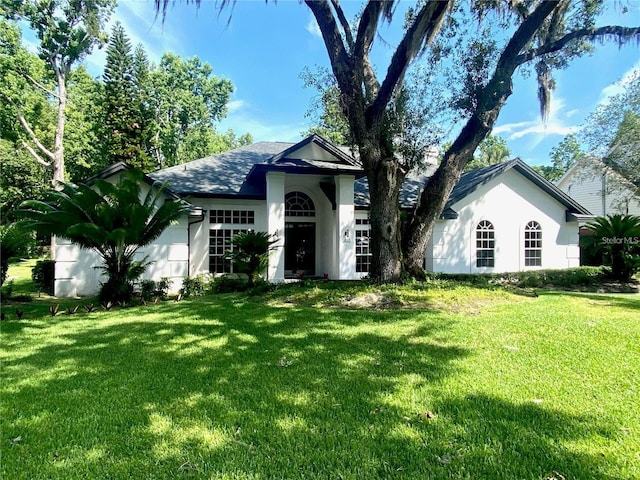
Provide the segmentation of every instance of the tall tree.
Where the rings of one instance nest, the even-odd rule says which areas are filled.
[[[54,78],[53,90],[36,81],[32,82],[56,100],[57,117],[52,147],[48,148],[36,134],[20,110],[17,112],[19,120],[29,137],[32,144],[29,151],[38,161],[50,164],[52,169],[52,181],[54,185],[65,180],[64,148],[65,112],[67,101],[67,80],[72,67],[92,51],[94,47],[102,44],[106,39],[103,28],[115,5],[115,0],[27,0],[13,3],[6,13],[13,17],[27,21],[39,40],[38,53],[50,69]]]
[[[577,163],[586,159],[586,155],[582,148],[576,134],[569,134],[557,145],[551,149],[550,155],[552,163],[551,165],[535,166],[534,169],[548,180],[552,182],[558,181],[570,167]]]
[[[230,80],[216,77],[210,65],[202,62],[196,57],[185,60],[173,53],[165,53],[157,67],[150,72],[152,91],[150,99],[153,105],[157,131],[156,140],[159,148],[156,160],[158,168],[166,167],[212,154],[211,143],[215,139],[214,124],[226,115],[226,107],[233,89],[233,85]]]
[[[79,181],[101,171],[109,164],[106,158],[104,146],[104,118],[102,107],[104,92],[103,84],[99,80],[92,78],[83,66],[71,70],[68,81],[68,103],[66,111],[67,121],[64,140],[65,150],[65,168],[70,181]]]
[[[380,21],[393,19],[395,2],[367,2],[355,29],[351,28],[338,2],[307,2],[315,17],[326,45],[333,71],[342,95],[341,100],[368,179],[371,200],[372,276],[381,282],[400,279],[404,251],[404,267],[412,274],[420,274],[426,243],[450,193],[476,149],[491,131],[501,109],[512,92],[512,77],[522,65],[534,64],[539,82],[539,95],[543,114],[547,111],[553,81],[552,68],[562,66],[584,51],[584,42],[612,38],[622,42],[639,37],[639,28],[607,27],[596,28],[592,26],[599,10],[594,2],[547,1],[509,4],[501,8],[490,2],[473,2],[469,10],[452,2],[422,2],[412,11],[406,32],[395,50],[383,81],[379,81],[368,58]],[[401,244],[399,225],[398,198],[401,185],[411,165],[397,155],[394,141],[397,132],[390,128],[395,104],[409,66],[421,53],[430,48],[432,54],[441,59],[446,52],[464,52],[466,56],[453,64],[461,71],[462,84],[458,95],[453,97],[452,107],[463,111],[466,122],[449,148],[435,173],[427,182],[408,223],[406,238]],[[487,26],[474,36],[462,26],[465,14],[472,20]],[[501,45],[497,38],[505,38]]]
[[[153,170],[152,160],[145,149],[144,134],[149,129],[145,127],[145,120],[142,109],[144,102],[142,98],[145,86],[140,84],[147,81],[149,71],[145,71],[144,58],[139,52],[135,63],[129,39],[122,26],[119,22],[114,25],[108,44],[105,67],[103,76],[105,93],[104,102],[105,127],[107,135],[107,151],[111,164],[122,161],[145,171]],[[136,73],[140,74],[140,79],[136,78]]]
[[[150,159],[150,165],[156,169],[156,164],[154,160],[158,154],[158,146],[155,136],[158,129],[158,123],[154,115],[153,94],[153,87],[151,83],[151,76],[152,66],[144,49],[140,43],[134,48],[133,59],[133,75],[137,91],[136,96],[136,105],[140,123],[139,133],[140,137],[139,141],[142,149]]]
[[[35,196],[47,186],[47,162],[34,162],[29,152],[29,137],[18,119],[19,115],[27,122],[34,134],[46,144],[50,144],[53,137],[53,126],[55,122],[55,112],[50,103],[48,97],[42,89],[36,87],[29,77],[39,84],[50,86],[44,62],[23,47],[19,29],[10,22],[0,18],[0,214],[0,222],[5,223],[12,220],[12,210],[24,200]]]

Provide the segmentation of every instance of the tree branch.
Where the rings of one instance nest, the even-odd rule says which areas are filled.
[[[423,189],[415,208],[415,214],[409,229],[411,233],[409,243],[416,241],[422,223],[428,224],[440,214],[445,203],[466,164],[472,159],[474,151],[491,130],[503,105],[512,92],[512,77],[518,65],[516,59],[518,54],[532,39],[545,20],[553,11],[558,2],[544,1],[531,14],[527,15],[505,47],[499,59],[491,79],[480,93],[477,107],[450,147],[446,151],[440,165],[434,174],[428,181],[428,186]]]
[[[377,25],[381,15],[389,2],[373,0],[369,0],[362,13],[358,26],[358,30],[353,54],[357,62],[361,60],[370,50],[374,38],[377,30]]]
[[[0,97],[1,96],[16,109],[16,114],[19,121],[30,138],[36,145],[40,151],[52,160],[55,158],[53,153],[49,150],[40,142],[30,126],[28,122],[21,113],[19,108],[13,100],[9,96],[4,93],[0,93]],[[36,159],[40,161],[40,157],[36,155]],[[46,163],[43,164],[47,165]]]
[[[34,157],[36,161],[42,165],[47,167],[51,166],[51,162],[47,162],[43,159],[38,154],[26,141],[22,140],[22,144],[25,149]]]
[[[348,45],[351,51],[353,51],[354,45],[354,41],[353,37],[348,20],[347,20],[341,7],[338,0],[331,0],[331,2],[344,32],[345,38]]]
[[[40,142],[25,118],[20,112],[17,112],[18,119],[21,124],[31,139],[42,153],[50,159],[54,161],[55,157],[54,154],[49,150]]]
[[[55,92],[49,89],[36,80],[28,74],[19,70],[18,70],[20,74],[32,83],[38,88],[55,98],[59,98],[59,95]]]
[[[442,1],[428,1],[421,9],[395,51],[381,87],[375,100],[369,109],[368,114],[373,117],[382,115],[393,94],[400,80],[404,75],[411,62],[425,47],[431,43],[439,31],[446,14],[452,4],[452,0]]]
[[[577,39],[585,39],[591,42],[608,37],[613,37],[617,39],[620,47],[635,38],[637,42],[640,42],[640,27],[605,26],[597,28],[586,28],[570,32],[556,41],[546,43],[536,48],[522,54],[515,58],[519,66],[540,56],[556,52],[564,48],[570,42]]]
[[[364,73],[363,79],[367,96],[372,99],[378,94],[380,85],[374,71],[369,59],[369,53],[377,29],[376,28],[382,14],[389,15],[388,10],[393,2],[386,2],[371,0],[366,6],[360,19],[355,45],[353,50],[354,64],[355,71]]]
[[[326,0],[319,1],[315,0],[305,0],[306,4],[313,14],[320,29],[332,67],[332,70],[340,87],[341,92],[346,95],[350,95],[353,90],[351,79],[351,72],[349,68],[351,63],[349,55],[344,45],[341,34],[330,7]]]

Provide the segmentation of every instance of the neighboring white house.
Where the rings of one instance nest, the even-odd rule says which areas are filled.
[[[278,282],[301,276],[327,276],[332,279],[360,279],[368,274],[370,262],[367,182],[361,167],[350,153],[313,134],[299,143],[262,142],[155,172],[147,177],[147,181],[167,183],[170,195],[183,198],[193,206],[191,213],[166,231],[153,246],[139,253],[155,261],[145,276],[154,280],[169,276],[177,290],[183,278],[207,272],[215,275],[232,272],[232,266],[223,254],[232,247],[231,238],[238,232],[252,230],[269,232],[277,241],[269,259],[268,280]],[[502,272],[541,268],[567,268],[579,265],[578,223],[591,213],[519,160],[515,160],[462,174],[434,231],[425,255],[425,264],[428,270],[451,273]],[[56,253],[56,296],[95,294],[102,280],[97,269],[101,260],[90,252],[59,242]],[[402,207],[409,208],[415,201],[423,183],[408,178],[402,191]],[[99,178],[114,178],[127,166],[118,164],[100,174]]]
[[[612,214],[621,214],[640,215],[640,196],[636,193],[637,189],[613,169],[598,159],[591,159],[573,164],[557,183],[558,188],[570,196],[577,202],[581,204],[596,216],[604,216]]]

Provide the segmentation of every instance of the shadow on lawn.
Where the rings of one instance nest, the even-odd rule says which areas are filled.
[[[640,294],[634,293],[619,293],[613,294],[580,292],[564,291],[540,291],[537,293],[541,296],[565,296],[577,298],[582,298],[597,302],[607,306],[613,306],[628,309],[640,310]]]
[[[195,302],[169,305],[159,311],[141,310],[135,321],[114,322],[116,313],[64,335],[60,340],[17,359],[3,362],[4,376],[15,377],[10,396],[3,395],[2,416],[3,478],[284,478],[538,478],[557,471],[567,478],[608,478],[599,471],[601,459],[566,450],[560,445],[603,429],[594,418],[563,415],[536,405],[520,405],[489,397],[473,396],[459,398],[445,390],[446,378],[457,373],[456,362],[472,353],[450,337],[447,318],[408,311],[380,312],[335,312],[302,308],[270,308],[247,300],[229,308]],[[9,449],[7,441],[20,437]]]

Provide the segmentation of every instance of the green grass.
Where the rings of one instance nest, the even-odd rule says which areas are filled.
[[[538,294],[437,283],[380,289],[365,284],[320,283],[282,288],[261,298],[230,295],[209,296],[152,306],[47,317],[48,299],[23,306],[26,320],[1,323],[0,479],[146,478],[267,479],[275,478],[414,479],[627,479],[640,478],[640,296],[544,292]],[[378,290],[388,301],[379,308],[345,308],[345,300]]]

